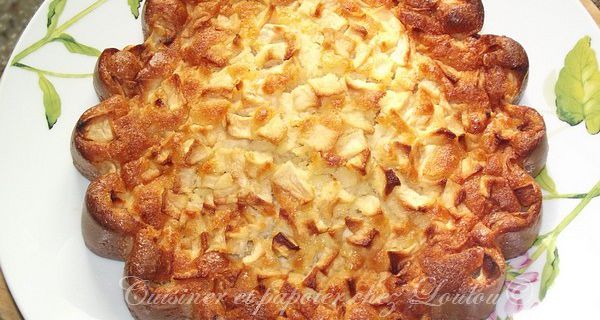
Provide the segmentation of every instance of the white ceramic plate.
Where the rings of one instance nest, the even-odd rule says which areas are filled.
[[[6,69],[0,87],[0,255],[2,267],[12,292],[25,318],[35,320],[62,319],[130,319],[119,285],[123,267],[122,263],[99,258],[86,249],[80,233],[80,215],[83,196],[88,182],[80,176],[71,163],[69,147],[71,130],[81,113],[98,101],[93,89],[91,78],[64,78],[47,75],[62,102],[62,114],[52,130],[48,130],[38,73],[14,66]],[[485,32],[508,35],[519,41],[527,50],[531,63],[529,83],[522,103],[534,107],[542,113],[547,123],[550,145],[548,168],[562,193],[587,192],[600,178],[600,135],[589,135],[582,124],[572,127],[556,117],[553,88],[566,54],[582,36],[590,35],[595,48],[600,52],[600,34],[597,27],[577,0],[485,0],[486,14]],[[538,301],[540,276],[545,263],[545,253],[511,285],[512,293],[502,296],[498,305],[497,318],[504,319],[520,309],[528,309],[513,317],[519,319],[595,319],[600,299],[600,278],[596,275],[600,257],[598,236],[600,228],[600,199],[592,201],[558,238],[561,272],[542,303],[531,309]],[[140,21],[133,18],[126,0],[81,0],[67,2],[58,24],[63,24],[95,2],[97,7],[64,31],[86,45],[97,48],[120,47],[142,42]],[[20,62],[42,69],[65,73],[92,73],[95,58],[67,51],[61,42],[51,42],[27,56]],[[544,201],[543,233],[552,230],[577,204],[579,200],[563,199]],[[47,30],[47,17],[50,1],[46,1],[29,25],[16,48],[16,54],[45,36]],[[516,270],[523,259],[511,263]]]

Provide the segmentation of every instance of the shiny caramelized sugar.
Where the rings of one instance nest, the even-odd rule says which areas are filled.
[[[169,319],[173,316],[195,319],[377,319],[478,319],[487,316],[494,303],[451,306],[443,303],[435,307],[415,302],[463,292],[498,293],[504,281],[505,259],[525,252],[537,234],[541,199],[540,190],[530,175],[542,164],[545,133],[543,119],[532,109],[515,105],[525,80],[528,66],[526,53],[510,38],[477,34],[484,19],[479,1],[414,1],[386,2],[349,0],[255,1],[148,0],[145,9],[145,44],[102,53],[98,66],[95,85],[103,101],[82,115],[74,135],[75,165],[92,180],[86,199],[89,214],[83,228],[88,246],[101,255],[127,260],[126,273],[138,295],[144,290],[169,297],[195,293],[226,293],[227,299],[194,302],[192,306],[143,304],[129,306],[137,319]],[[231,298],[244,291],[260,294],[328,293],[342,298],[285,305],[280,303],[236,302]],[[358,293],[372,292],[376,298],[365,302],[355,298]]]

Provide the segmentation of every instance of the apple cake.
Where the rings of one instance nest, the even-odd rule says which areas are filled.
[[[545,122],[533,108],[516,105],[526,82],[529,61],[523,48],[511,38],[479,34],[485,13],[479,0],[146,0],[143,12],[144,43],[122,49],[106,49],[99,58],[93,83],[102,102],[83,113],[73,132],[72,151],[75,165],[91,182],[86,194],[82,225],[86,245],[99,256],[125,261],[125,299],[133,316],[140,320],[161,319],[482,319],[488,316],[505,281],[506,259],[525,253],[538,235],[542,194],[533,177],[543,167],[547,151]]]

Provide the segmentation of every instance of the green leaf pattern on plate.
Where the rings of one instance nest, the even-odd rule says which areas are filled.
[[[53,32],[56,27],[58,23],[58,19],[59,19],[63,11],[66,4],[66,0],[54,0],[50,3],[47,18],[47,29],[48,29],[47,33],[49,34]]]
[[[43,94],[43,101],[47,122],[49,129],[53,127],[57,121],[61,113],[61,100],[54,86],[42,73],[38,73],[39,79],[39,86]]]
[[[586,127],[590,134],[597,134],[600,130],[600,73],[596,56],[594,51],[591,47],[591,38],[587,36],[577,42],[575,46],[567,55],[565,59],[564,66],[560,72],[558,80],[555,87],[557,112],[560,119],[573,126],[585,121]]]
[[[549,175],[547,168],[548,167],[544,167],[543,169],[535,179],[542,189],[554,195],[558,193],[556,189],[556,185],[554,181]]]
[[[63,43],[69,52],[96,57],[97,57],[101,54],[100,50],[80,43],[75,40],[75,38],[65,33],[63,33],[53,40]]]
[[[140,13],[141,2],[144,0],[128,0],[128,4],[130,8],[131,12],[136,19],[139,17]]]
[[[540,288],[539,297],[540,301],[544,299],[547,293],[549,288],[553,285],[554,281],[559,273],[559,262],[560,262],[558,250],[556,247],[554,250],[547,250],[546,264],[543,269]]]
[[[66,30],[109,0],[96,0],[62,24],[59,24],[59,20],[67,4],[67,0],[53,0],[48,4],[47,23],[47,31],[45,36],[15,55],[10,65],[24,70],[37,73],[39,76],[39,85],[43,93],[43,101],[46,112],[46,116],[49,128],[52,129],[61,113],[60,110],[60,97],[52,84],[45,76],[71,79],[76,78],[92,77],[93,73],[67,73],[45,70],[22,63],[21,61],[32,53],[37,51],[50,42],[61,42],[69,52],[93,57],[97,57],[101,54],[100,50],[79,42],[72,36],[66,33]],[[135,1],[127,0],[130,8],[136,19],[139,15],[139,11],[141,0]]]

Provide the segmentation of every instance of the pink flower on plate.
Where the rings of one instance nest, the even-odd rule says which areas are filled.
[[[537,305],[536,283],[540,280],[540,272],[528,271],[533,262],[528,253],[508,261],[508,268],[507,279],[502,296],[499,301],[495,312],[490,315],[486,320],[510,320],[514,314]]]
[[[525,292],[529,289],[531,285],[539,280],[539,272],[526,272],[516,277],[513,281],[507,281],[506,288],[509,293],[509,297],[513,297],[518,296]]]
[[[527,267],[533,262],[530,258],[528,254],[526,252],[526,254],[510,260],[509,263],[510,268],[514,270],[519,270]]]
[[[526,302],[531,298],[531,294],[534,293],[532,284],[536,283],[539,279],[539,272],[526,272],[516,277],[514,280],[506,282],[507,300],[505,304],[505,311],[508,316],[511,316],[523,310]]]
[[[497,320],[498,317],[496,311],[495,311],[485,320]]]
[[[505,306],[505,311],[509,317],[523,310],[524,306],[523,300],[521,299],[509,298],[506,303]]]

